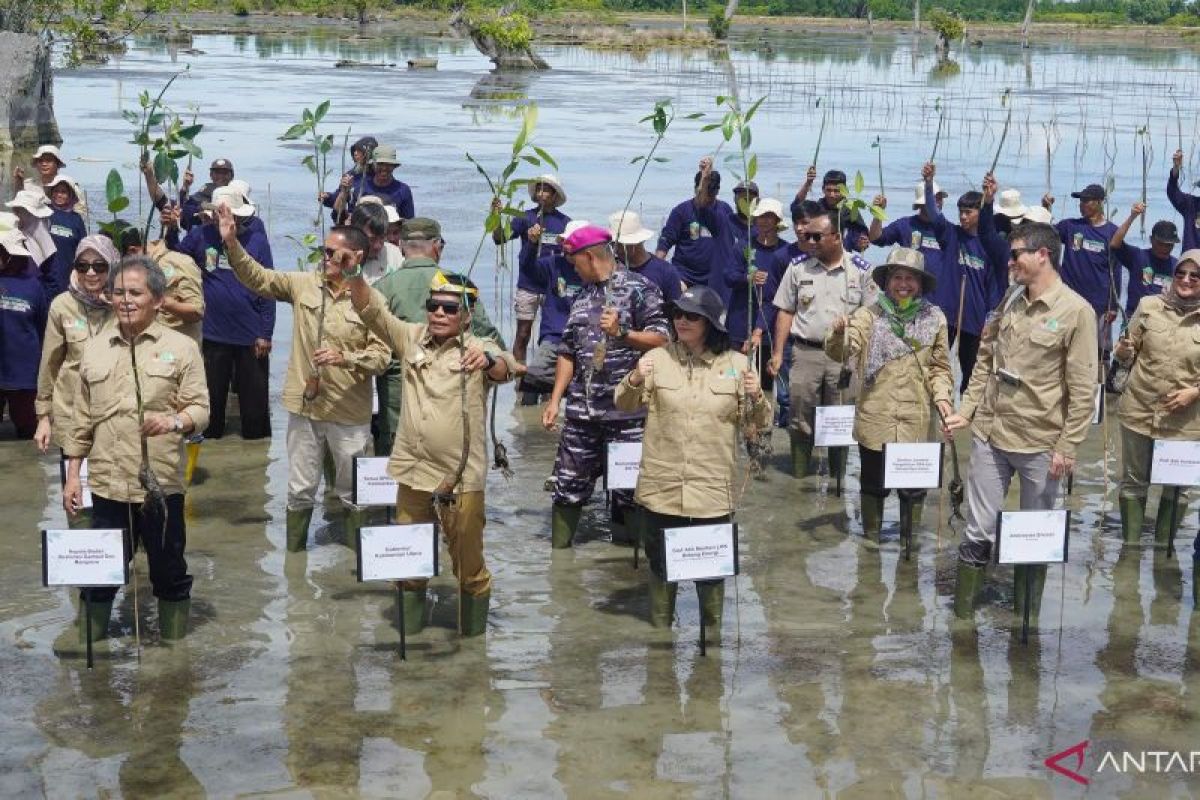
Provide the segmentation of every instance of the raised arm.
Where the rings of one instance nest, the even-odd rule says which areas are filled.
[[[294,296],[291,276],[268,269],[253,258],[246,252],[237,238],[237,227],[233,214],[227,206],[222,205],[215,208],[220,233],[230,265],[239,281],[255,294],[277,300],[292,302]]]

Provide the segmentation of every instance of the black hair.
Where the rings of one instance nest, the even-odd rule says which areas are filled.
[[[351,146],[351,152],[362,151],[368,153],[376,148],[378,143],[374,136],[364,136],[354,142]]]
[[[362,252],[365,257],[370,248],[370,243],[366,234],[360,228],[349,225],[340,225],[330,228],[330,234],[335,234],[341,236],[351,250]]]
[[[790,207],[793,224],[803,218],[810,219],[815,216],[826,213],[826,209],[819,201],[807,200],[801,201],[793,200]]]
[[[840,170],[833,169],[826,172],[822,180],[822,188],[831,184],[838,185],[843,185],[847,183],[847,178],[846,173]]]
[[[388,224],[386,209],[379,203],[360,203],[356,207],[350,217],[348,224],[352,227],[360,229],[365,233],[379,237],[386,235]]]
[[[1060,267],[1062,248],[1062,241],[1056,228],[1049,224],[1039,222],[1025,221],[1013,228],[1008,237],[1010,244],[1019,241],[1023,242],[1026,247],[1037,249],[1046,248],[1051,262],[1056,270]]]
[[[972,190],[962,194],[957,202],[958,209],[981,209],[982,206],[983,196],[980,191]]]
[[[709,173],[708,182],[708,189],[710,193],[714,194],[719,191],[721,183],[721,174],[714,170]],[[694,188],[699,188],[700,180],[703,173],[697,170],[694,177]]]

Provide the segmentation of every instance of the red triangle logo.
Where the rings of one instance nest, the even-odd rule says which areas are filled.
[[[1089,784],[1089,780],[1077,771],[1082,768],[1086,751],[1090,740],[1084,740],[1062,751],[1051,756],[1044,760],[1045,766],[1085,786]],[[1071,756],[1075,757],[1074,770],[1059,763]]]

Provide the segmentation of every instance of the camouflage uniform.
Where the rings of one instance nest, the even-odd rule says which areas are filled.
[[[599,322],[602,311],[609,305],[617,310],[620,324],[632,331],[651,331],[667,336],[668,328],[661,289],[636,273],[618,269],[607,282],[585,285],[574,300],[557,353],[574,361],[574,374],[565,395],[564,425],[554,468],[555,481],[554,504],[579,507],[591,496],[595,481],[604,474],[607,442],[641,441],[645,422],[645,409],[624,413],[614,408],[615,387],[635,366],[643,353],[601,333]],[[604,347],[601,363],[597,369],[596,356],[599,347]]]

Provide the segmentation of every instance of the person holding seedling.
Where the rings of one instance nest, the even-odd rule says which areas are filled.
[[[355,141],[349,149],[353,163],[352,169],[341,176],[337,191],[332,193],[322,192],[318,198],[325,206],[330,208],[334,224],[343,224],[364,194],[364,186],[369,169],[371,158],[378,143],[373,136],[365,136]]]
[[[666,302],[671,302],[681,294],[684,284],[675,266],[647,250],[644,244],[654,237],[654,233],[643,225],[639,215],[627,210],[608,215],[609,231],[613,238],[614,247],[618,260],[628,268],[658,286]]]
[[[780,228],[784,225],[781,202],[773,198],[763,198],[757,202],[752,212],[753,232],[751,242],[754,264],[753,270],[748,269],[744,256],[731,264],[727,272],[727,282],[732,289],[726,324],[734,351],[755,356],[758,360],[758,370],[764,389],[770,391],[773,387],[773,378],[765,367],[770,358],[771,346],[763,346],[763,331],[773,331],[775,308],[772,302],[773,296],[765,291],[777,255],[788,248],[788,243],[779,237]]]
[[[210,181],[194,194],[189,195],[183,203],[180,219],[180,225],[185,230],[189,230],[194,226],[204,222],[200,217],[205,204],[211,203],[216,189],[227,186],[233,179],[235,174],[232,162],[224,158],[217,158],[210,165]],[[182,195],[186,195],[194,181],[192,170],[186,169],[180,188]],[[149,166],[153,177],[153,167],[147,161],[142,170]],[[151,191],[152,200],[156,200],[155,192]]]
[[[412,192],[409,186],[394,177],[395,168],[400,165],[395,147],[381,144],[374,148],[370,173],[365,177],[358,198],[369,195],[378,196],[386,204],[393,205],[402,219],[410,219],[416,216]]]
[[[659,237],[655,254],[659,259],[666,259],[671,252],[671,263],[675,265],[686,286],[709,285],[725,300],[730,292],[725,283],[725,269],[730,260],[736,258],[734,240],[730,228],[734,213],[727,203],[718,199],[721,179],[720,173],[713,170],[713,158],[704,157],[694,178],[695,196],[671,209]]]
[[[825,211],[835,215],[838,222],[836,229],[842,231],[843,245],[847,251],[858,253],[866,250],[870,245],[869,229],[857,214],[840,206],[846,195],[847,176],[843,170],[831,169],[826,172],[822,179],[822,192],[819,202]],[[806,201],[816,179],[817,171],[815,166],[810,166],[807,171],[805,180],[795,197],[793,204],[802,203]]]
[[[1135,201],[1126,220],[1118,227],[1109,244],[1115,256],[1130,274],[1125,311],[1127,316],[1132,315],[1143,297],[1160,294],[1165,286],[1170,284],[1175,271],[1176,259],[1172,254],[1173,247],[1181,241],[1175,224],[1168,220],[1160,220],[1153,225],[1151,232],[1151,247],[1143,248],[1128,244],[1125,239],[1134,221],[1145,214],[1146,208],[1144,203]]]
[[[1179,187],[1184,155],[1182,148],[1173,153],[1172,164],[1167,183],[1167,195],[1172,205],[1182,216],[1182,242],[1184,252],[1200,247],[1200,197],[1184,191]]]
[[[872,217],[868,235],[872,244],[879,247],[901,246],[918,250],[922,254],[925,271],[936,280],[953,280],[953,269],[948,269],[944,264],[942,250],[933,227],[933,212],[926,207],[925,187],[923,181],[916,184],[912,204],[914,214],[896,219],[885,226],[880,218]],[[934,190],[937,211],[941,212],[947,193],[934,182]],[[874,199],[873,204],[886,209],[888,201],[886,196],[880,195]]]

